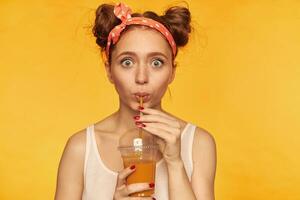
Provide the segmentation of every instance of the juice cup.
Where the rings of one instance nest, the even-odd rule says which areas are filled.
[[[126,182],[127,186],[128,184],[137,183],[155,183],[155,176],[157,156],[158,149],[158,145],[149,145],[145,146],[136,146],[118,147],[121,153],[123,161],[124,167],[125,168],[129,166],[134,165],[136,166],[136,171],[131,174],[127,177]],[[148,197],[154,194],[154,189],[151,189],[143,191],[134,193],[129,196],[138,197]]]

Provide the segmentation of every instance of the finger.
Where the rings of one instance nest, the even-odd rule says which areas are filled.
[[[125,181],[126,177],[133,173],[135,170],[135,165],[132,165],[128,167],[119,172],[117,180],[117,187],[121,187],[124,183],[125,185]]]
[[[154,122],[159,123],[157,122],[163,123],[167,125],[175,128],[179,128],[179,129],[181,128],[179,123],[178,121],[170,120],[170,119],[160,115],[154,114],[148,114],[150,115],[146,115],[140,116],[138,120],[135,121],[138,122]]]
[[[181,131],[180,128],[171,127],[171,126],[161,123],[145,123],[145,126],[148,127],[153,127],[163,131],[166,132],[171,135],[176,135],[174,136],[179,137],[181,135]]]
[[[170,120],[176,121],[176,119],[172,117],[161,111],[155,109],[149,108],[145,108],[141,110],[140,111],[140,112],[148,114],[154,114],[162,116],[168,118]]]
[[[151,197],[130,197],[126,199],[127,200],[127,199],[130,200],[155,200],[155,198]]]
[[[140,127],[147,131],[165,140],[167,143],[174,144],[177,142],[177,137],[179,137],[174,134],[171,134],[168,132],[164,130],[151,125],[149,125],[150,123],[146,125],[146,127],[142,126]]]
[[[126,191],[125,189],[124,192],[125,190],[125,195],[129,195],[133,193],[140,192],[152,189],[154,188],[154,184],[146,183],[135,183],[127,185]]]

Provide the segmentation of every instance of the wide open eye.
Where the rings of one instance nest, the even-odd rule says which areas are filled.
[[[156,68],[160,68],[164,63],[164,61],[160,59],[157,58],[153,60],[151,64],[152,66]]]
[[[133,66],[133,61],[132,60],[128,58],[125,58],[121,60],[120,64],[125,67],[127,68],[131,66],[132,64]]]

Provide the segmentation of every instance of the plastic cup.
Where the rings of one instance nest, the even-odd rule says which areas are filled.
[[[156,165],[158,150],[158,145],[144,145],[139,146],[136,146],[118,147],[119,151],[120,149],[121,155],[123,160],[124,168],[128,167],[132,165],[135,165],[136,169],[133,173],[128,176],[126,180],[126,184],[139,183],[155,183],[155,179]],[[148,197],[154,194],[154,189],[155,188],[143,191],[131,194],[130,196],[137,197]]]

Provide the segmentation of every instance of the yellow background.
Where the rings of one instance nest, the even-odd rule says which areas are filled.
[[[166,94],[163,103],[166,110],[182,118],[206,129],[214,135],[217,143],[218,157],[216,181],[216,200],[300,200],[299,186],[300,182],[300,161],[299,157],[300,147],[300,96],[299,92],[300,78],[300,2],[296,0],[246,0],[242,1],[224,0],[188,1],[192,15],[195,30],[191,36],[189,45],[181,51],[178,58],[179,66],[175,82],[170,85],[172,97]],[[85,27],[92,24],[95,9],[103,1],[63,0],[26,1],[0,0],[0,116],[0,200],[30,200],[53,199],[55,189],[57,166],[66,141],[70,135],[92,123],[98,121],[116,110],[118,106],[117,95],[113,87],[107,80],[98,49],[90,31]],[[174,1],[159,0],[143,1],[126,1],[135,11],[154,10],[161,14],[168,5],[174,5]]]

